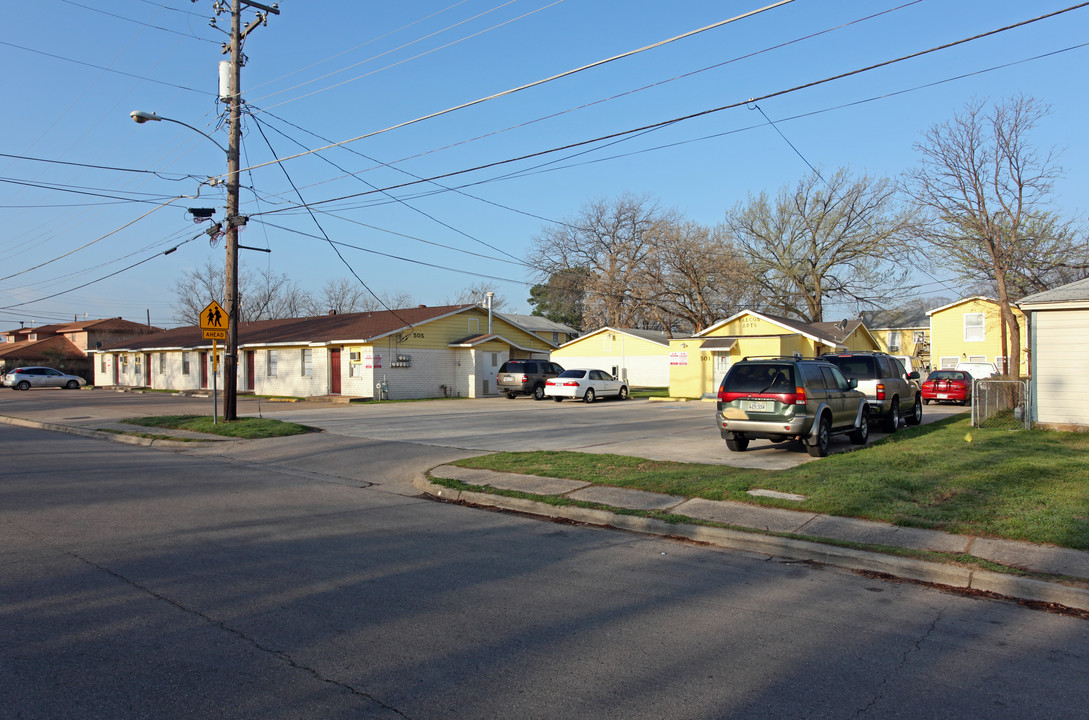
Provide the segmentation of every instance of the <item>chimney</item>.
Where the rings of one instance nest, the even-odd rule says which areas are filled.
[[[486,298],[488,313],[488,334],[491,335],[492,333],[492,326],[493,314],[492,303],[495,292],[489,291],[486,294]]]

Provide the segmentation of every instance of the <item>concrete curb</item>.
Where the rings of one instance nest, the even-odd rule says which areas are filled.
[[[8,416],[0,416],[0,423],[35,429],[41,429],[127,444],[148,447],[154,446],[163,447],[190,447],[194,443],[154,438],[146,438],[103,431],[90,428],[83,428],[66,425],[21,419]]]
[[[725,548],[798,560],[810,560],[850,570],[880,573],[904,579],[995,594],[1020,600],[1056,604],[1077,610],[1089,611],[1089,590],[1056,583],[923,560],[835,546],[812,540],[795,539],[700,525],[673,524],[651,518],[620,514],[605,510],[566,506],[555,506],[537,501],[473,491],[460,491],[434,484],[422,473],[413,480],[416,488],[435,498],[614,528],[663,537],[680,538]]]

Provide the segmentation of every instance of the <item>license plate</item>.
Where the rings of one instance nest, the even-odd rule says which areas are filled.
[[[766,401],[747,401],[747,410],[755,412],[765,412],[767,409],[767,405]]]
[[[513,382],[514,380],[513,376],[509,375],[505,375],[504,378],[504,382]]]
[[[937,393],[936,396],[939,399],[947,399],[949,398],[949,394],[947,393]]]

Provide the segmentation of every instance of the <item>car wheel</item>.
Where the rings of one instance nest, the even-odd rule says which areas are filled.
[[[595,398],[595,393],[593,388],[588,388],[584,396],[584,402],[588,404],[594,402]]]
[[[830,444],[831,430],[831,424],[827,414],[822,414],[819,423],[816,439],[816,443],[812,445],[807,444],[806,449],[810,456],[817,457],[823,457],[827,456]]]
[[[911,425],[919,425],[922,420],[922,404],[921,399],[917,396],[914,403],[911,415],[907,416],[905,419],[906,424]]]
[[[65,387],[67,388],[65,389],[78,389],[79,385],[77,381],[73,380],[67,383]]]
[[[562,402],[563,398],[561,397],[555,396],[557,397],[553,397],[553,400],[558,403],[561,402]]]
[[[860,414],[860,423],[857,429],[850,433],[849,438],[853,444],[860,445],[865,445],[868,439],[869,431],[869,416],[867,411]]]
[[[624,400],[628,399],[629,392],[627,386],[622,386],[618,393],[618,400]]]
[[[539,401],[545,399],[545,389],[543,385],[538,385],[534,387],[533,394],[534,400]]]
[[[25,391],[29,390],[31,386],[29,382],[24,380],[19,382],[16,386],[19,390]]]
[[[885,419],[884,425],[884,429],[887,433],[892,434],[898,429],[900,421],[899,404],[898,398],[894,397],[891,403],[890,409]]]
[[[514,392],[507,391],[505,394],[507,398],[512,400],[515,399],[516,395]]]
[[[747,449],[749,442],[749,438],[738,436],[736,435],[732,438],[727,438],[725,441],[729,450],[735,452],[741,452]]]

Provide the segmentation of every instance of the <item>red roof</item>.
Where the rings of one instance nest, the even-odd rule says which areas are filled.
[[[250,345],[297,344],[350,341],[365,344],[399,331],[409,331],[414,326],[477,307],[471,304],[433,307],[420,307],[385,311],[257,321],[240,323],[238,329],[239,346]],[[169,348],[209,346],[210,341],[203,339],[201,328],[193,326],[179,328],[111,344],[101,350],[149,350]]]

